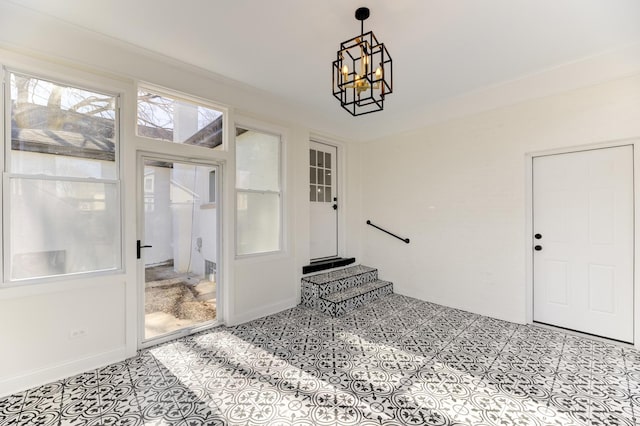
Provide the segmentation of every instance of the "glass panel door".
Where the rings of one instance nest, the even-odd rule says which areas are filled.
[[[184,161],[143,157],[142,194],[144,233],[139,245],[140,258],[144,261],[144,341],[180,333],[188,333],[200,326],[214,323],[217,319],[218,218],[219,210],[217,184],[217,167]]]

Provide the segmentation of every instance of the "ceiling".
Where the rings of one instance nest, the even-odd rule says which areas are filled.
[[[640,44],[640,0],[325,0],[321,1],[287,0],[111,0],[102,2],[81,0],[13,0],[11,2],[202,68],[273,94],[321,119],[319,130],[365,140],[428,124],[439,107],[473,94],[483,93],[490,98],[490,89],[537,75]],[[370,7],[372,16],[365,22],[365,31],[373,30],[379,41],[384,42],[393,58],[395,92],[386,98],[385,111],[354,118],[342,109],[331,93],[331,63],[341,42],[358,34],[360,29],[353,12],[360,6]]]

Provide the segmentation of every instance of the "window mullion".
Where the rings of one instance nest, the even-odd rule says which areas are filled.
[[[94,183],[115,184],[119,183],[119,179],[107,179],[89,178],[79,177],[59,176],[35,174],[5,173],[5,177],[11,179],[18,178],[16,179],[51,181],[60,181],[75,182]]]
[[[251,189],[237,188],[238,193],[239,192],[249,193],[262,194],[275,194],[279,195],[282,191],[266,190],[257,190]]]

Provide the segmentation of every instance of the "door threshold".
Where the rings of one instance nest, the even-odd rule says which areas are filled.
[[[333,258],[315,261],[310,262],[310,264],[303,266],[302,271],[303,275],[311,273],[344,266],[349,265],[355,263],[355,258],[345,258],[337,257]]]
[[[215,328],[223,325],[221,321],[217,320],[213,320],[202,324],[193,326],[159,335],[146,340],[143,340],[139,346],[139,349],[146,349],[179,339]]]
[[[559,332],[563,332],[570,335],[581,337],[604,343],[614,344],[630,348],[635,348],[634,343],[632,343],[625,341],[604,337],[597,335],[572,329],[559,326],[536,321],[532,321],[532,325],[541,328]]]

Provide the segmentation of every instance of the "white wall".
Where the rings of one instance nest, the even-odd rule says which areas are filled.
[[[47,290],[31,287],[23,291],[5,289],[0,291],[0,348],[0,396],[25,388],[38,385],[126,358],[126,341],[125,324],[126,298],[124,277],[120,274],[95,278],[91,281],[60,282],[50,283]],[[76,338],[71,333],[78,333]]]
[[[135,242],[142,234],[137,225],[138,194],[143,190],[137,179],[137,152],[205,160],[220,165],[222,183],[215,213],[223,221],[221,262],[218,266],[221,289],[219,307],[224,323],[234,324],[294,306],[298,303],[301,267],[308,262],[308,181],[293,176],[300,170],[307,176],[309,129],[300,123],[314,121],[302,117],[295,106],[237,83],[60,22],[4,2],[0,3],[0,64],[37,75],[121,95],[122,139],[121,138],[124,269],[114,274],[88,277],[67,277],[44,283],[0,288],[0,372],[0,396],[97,367],[135,355],[140,336],[140,301],[143,266],[135,257]],[[241,113],[241,125],[283,134],[284,146],[283,173],[283,220],[285,232],[283,250],[277,254],[235,259],[235,155],[232,132],[236,119]],[[217,103],[228,111],[224,129],[229,137],[226,151],[215,150],[142,139],[135,135],[136,84],[139,80]],[[79,329],[86,331],[82,336],[72,339],[69,334]]]
[[[526,317],[525,228],[526,214],[525,153],[559,148],[584,145],[640,136],[640,76],[634,76],[541,99],[526,102],[361,145],[362,155],[362,228],[364,262],[379,268],[382,277],[394,282],[396,292],[445,305],[511,321],[524,322]],[[366,218],[412,240],[407,245],[363,224]]]
[[[306,202],[306,193],[300,190],[306,183],[297,178],[295,172],[302,158],[307,159],[309,131],[299,126],[285,126],[281,123],[268,124],[251,116],[238,115],[236,123],[239,127],[281,135],[282,166],[281,175],[283,238],[281,252],[238,257],[235,262],[235,281],[231,295],[235,309],[233,323],[239,323],[253,319],[294,306],[299,302],[301,267],[297,267],[308,262],[300,248],[308,244],[305,233],[297,233],[298,222],[304,218]],[[300,199],[303,192],[305,197]]]

